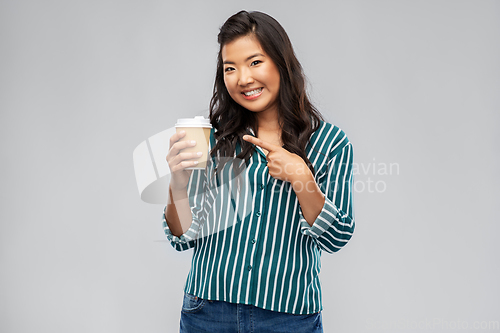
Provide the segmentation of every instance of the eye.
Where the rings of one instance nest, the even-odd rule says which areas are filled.
[[[252,66],[256,65],[260,63],[262,63],[262,61],[258,60],[256,60],[251,63]]]
[[[227,72],[234,71],[234,68],[230,67],[226,67],[224,70],[224,72]]]

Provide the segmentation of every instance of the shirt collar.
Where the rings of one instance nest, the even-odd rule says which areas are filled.
[[[259,152],[264,158],[265,159],[266,159],[266,155],[262,149],[261,147],[257,146],[255,146],[255,147],[258,153]],[[255,135],[255,134],[252,128],[251,127],[247,127],[247,132],[251,133],[254,137]]]

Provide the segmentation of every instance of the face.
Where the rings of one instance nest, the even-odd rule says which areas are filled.
[[[223,46],[221,54],[223,62],[224,78],[225,85],[230,95],[235,102],[249,110],[255,112],[277,112],[277,98],[279,93],[280,79],[278,68],[272,60],[263,50],[260,44],[256,38],[252,36],[245,36],[237,39]]]

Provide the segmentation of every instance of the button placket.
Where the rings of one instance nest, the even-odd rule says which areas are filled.
[[[255,192],[255,205],[253,208],[253,215],[251,218],[252,223],[255,223],[255,228],[247,239],[247,245],[251,254],[248,259],[246,268],[246,272],[249,276],[250,292],[253,296],[255,293],[255,288],[257,288],[258,270],[254,270],[254,268],[259,266],[260,258],[262,250],[261,248],[262,244],[257,242],[262,235],[262,225],[261,220],[266,213],[268,203],[266,202],[268,177],[267,161],[262,151],[257,146],[257,154],[251,158],[260,159],[260,163],[264,164],[264,168],[260,165],[257,173],[258,177],[253,188]],[[258,154],[259,152],[263,157],[262,159]]]

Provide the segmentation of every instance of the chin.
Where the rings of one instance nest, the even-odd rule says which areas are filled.
[[[261,112],[267,109],[267,106],[251,105],[240,104],[248,110],[252,112]]]

